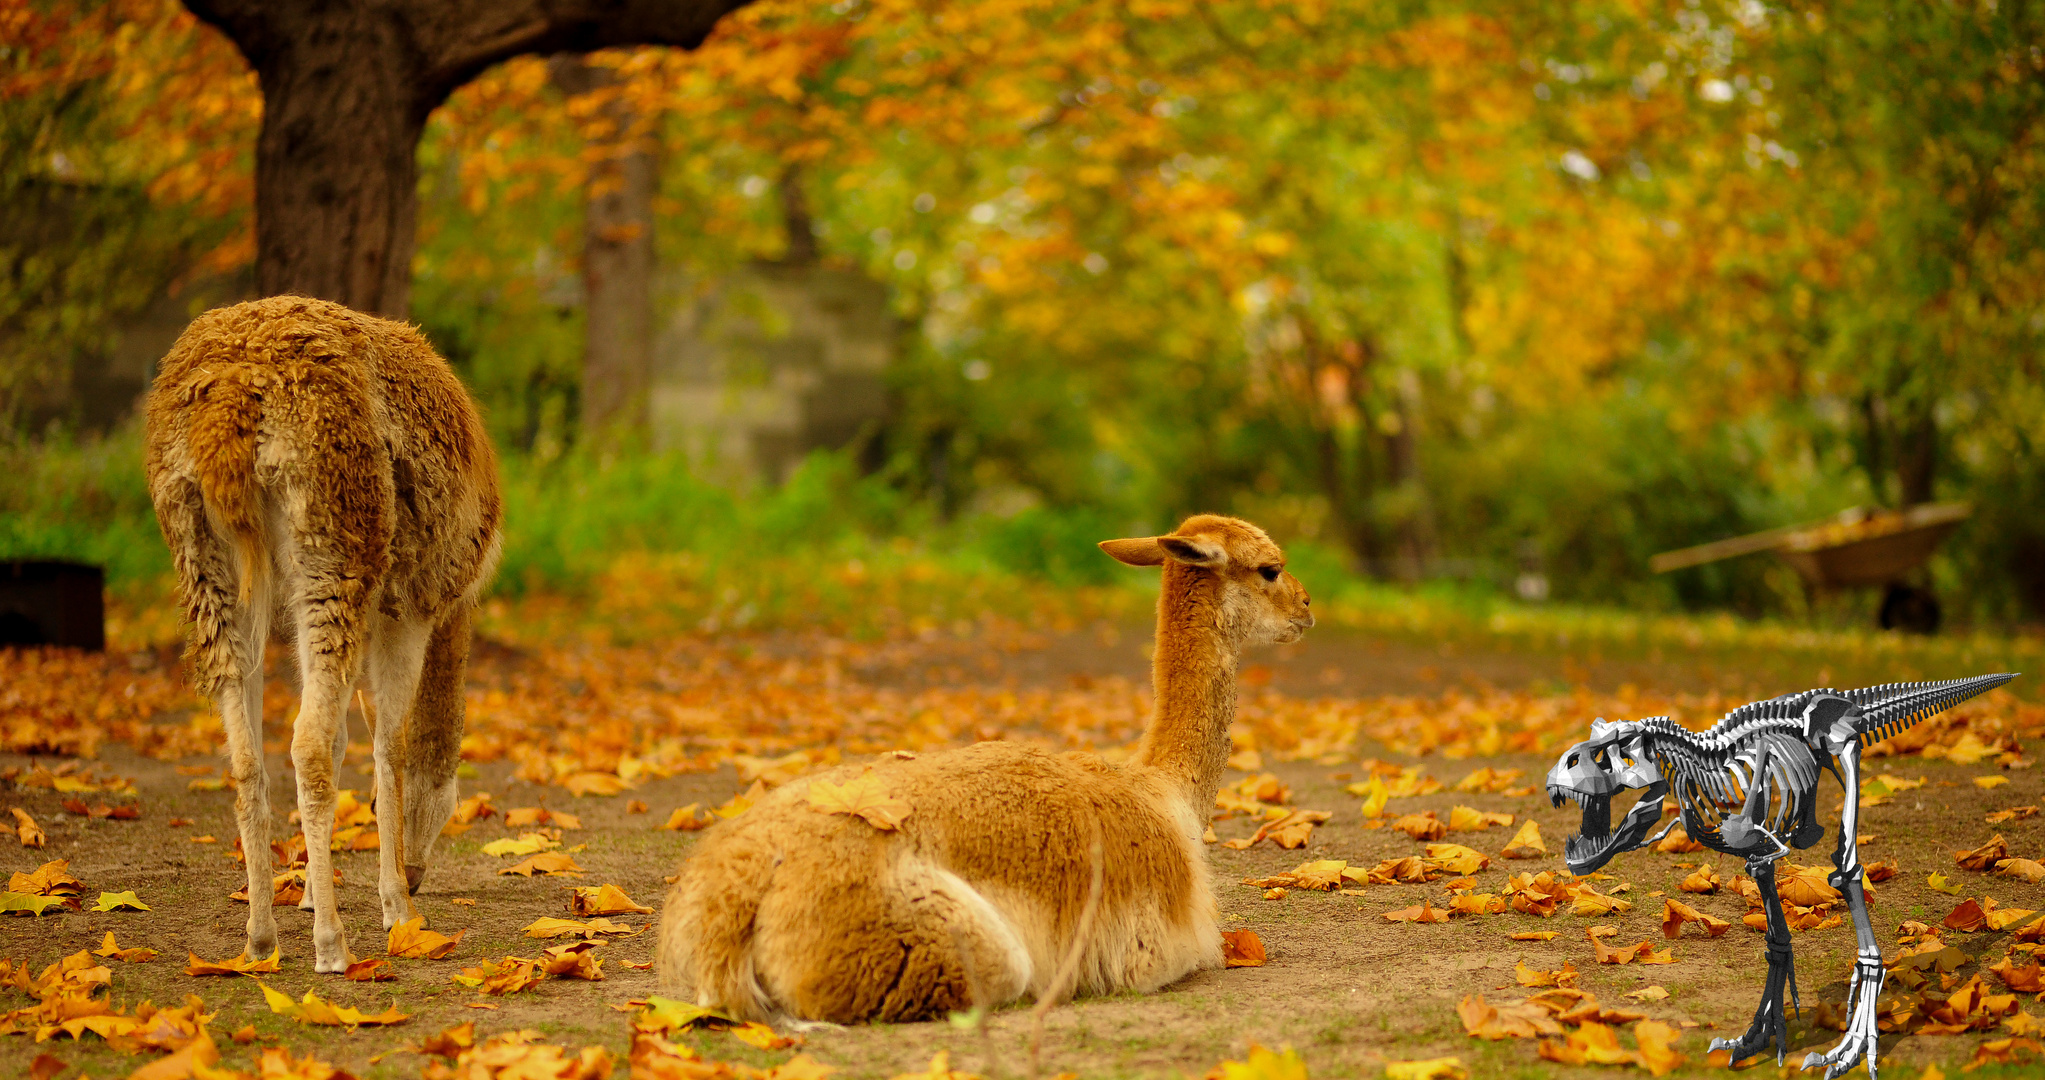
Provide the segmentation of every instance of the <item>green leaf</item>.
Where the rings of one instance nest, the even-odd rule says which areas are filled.
[[[46,896],[7,892],[0,895],[0,913],[23,913],[39,916],[50,907],[63,905],[66,898],[57,896]]]

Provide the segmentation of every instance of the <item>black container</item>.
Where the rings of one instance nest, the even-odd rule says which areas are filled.
[[[93,651],[104,651],[104,573],[98,566],[59,560],[19,560],[0,562],[0,648],[47,645],[73,647]]]

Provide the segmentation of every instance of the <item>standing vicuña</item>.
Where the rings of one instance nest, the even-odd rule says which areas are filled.
[[[379,892],[385,929],[415,914],[410,900],[455,803],[470,611],[498,553],[500,509],[494,453],[464,387],[415,329],[326,302],[287,295],[210,311],[193,322],[165,357],[148,399],[148,472],[152,501],[173,555],[191,630],[189,661],[199,690],[215,699],[225,727],[251,902],[247,927],[249,956],[266,957],[277,947],[269,854],[271,821],[262,729],[263,651],[273,613],[293,631],[303,692],[290,746],[307,850],[306,900],[314,913],[315,971],[342,972],[349,961],[330,867],[336,768],[345,752],[347,698],[365,668],[372,692],[380,861]]]
[[[1132,762],[1118,767],[1087,753],[1060,754],[1002,741],[867,765],[887,796],[909,807],[897,831],[881,831],[856,816],[819,812],[808,803],[813,782],[852,782],[862,769],[849,766],[783,786],[739,817],[706,833],[669,894],[658,949],[664,979],[693,991],[698,1001],[748,1018],[906,1021],[1050,992],[1062,957],[1075,948],[1080,992],[1152,991],[1198,969],[1221,965],[1220,943],[1202,838],[1229,750],[1239,652],[1245,645],[1296,640],[1313,622],[1305,590],[1283,568],[1284,554],[1259,528],[1237,519],[1203,515],[1188,519],[1171,536],[1105,541],[1101,548],[1130,566],[1164,565],[1154,662],[1155,711]],[[1097,888],[1093,919],[1083,914]]]

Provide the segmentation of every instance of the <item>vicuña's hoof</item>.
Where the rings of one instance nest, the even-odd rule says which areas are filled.
[[[405,867],[405,872],[409,894],[417,894],[426,871],[424,865],[409,865]]]

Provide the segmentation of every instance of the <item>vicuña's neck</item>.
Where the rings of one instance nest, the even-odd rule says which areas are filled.
[[[1213,804],[1230,751],[1229,727],[1235,717],[1238,650],[1223,630],[1219,581],[1182,563],[1164,563],[1153,664],[1154,710],[1135,760],[1182,783],[1196,812],[1207,813]]]

